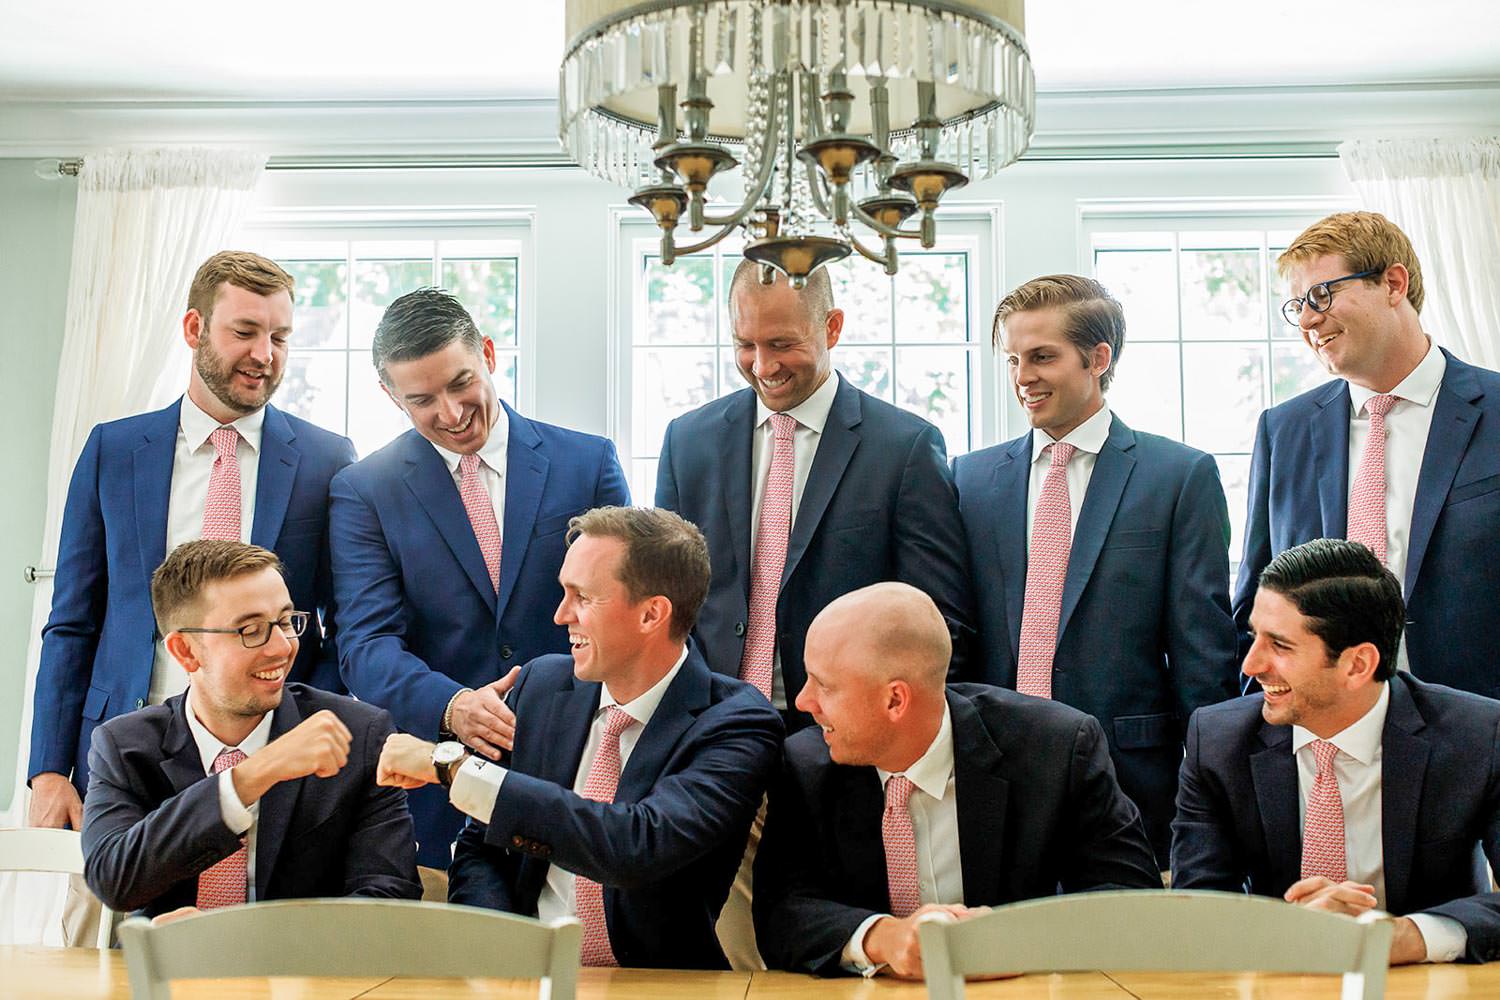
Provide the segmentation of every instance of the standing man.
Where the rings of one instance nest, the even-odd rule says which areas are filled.
[[[161,704],[111,720],[94,731],[82,835],[87,883],[114,911],[177,916],[253,901],[348,895],[415,899],[419,893],[410,816],[402,793],[375,784],[378,755],[394,727],[387,711],[287,680],[310,614],[295,609],[274,553],[235,541],[198,540],[176,548],[152,577],[151,598],[165,645],[179,668],[194,679],[188,689]]]
[[[583,925],[582,961],[584,965],[668,968],[728,968],[713,929],[743,851],[747,831],[776,763],[783,730],[778,716],[750,685],[712,672],[687,638],[709,586],[709,553],[700,531],[669,511],[626,507],[595,509],[573,520],[560,577],[563,595],[554,620],[568,631],[573,656],[543,655],[523,668],[510,695],[518,726],[514,748],[497,767],[454,742],[435,746],[405,734],[390,737],[380,762],[380,781],[409,788],[440,780],[454,804],[473,817],[460,838],[452,870],[451,902],[485,906],[548,920],[575,914]]]
[[[1228,520],[1226,502],[1213,457],[1186,445],[1130,429],[1103,401],[1124,343],[1125,323],[1120,304],[1096,281],[1071,274],[1031,279],[1004,298],[995,312],[995,344],[1006,356],[1015,391],[1033,429],[1018,439],[958,458],[955,473],[977,597],[982,680],[1028,694],[1062,701],[1095,716],[1103,725],[1122,788],[1139,806],[1159,862],[1166,865],[1183,734],[1194,709],[1236,695],[1235,635],[1229,612]]]
[[[982,684],[945,685],[951,644],[945,622],[929,597],[904,584],[884,582],[838,598],[819,614],[807,636],[807,682],[797,702],[819,725],[788,738],[780,776],[774,781],[756,868],[755,921],[762,950],[772,967],[829,976],[842,971],[921,978],[922,968],[916,922],[923,914],[944,909],[962,919],[977,908],[1074,891],[1160,887],[1159,875],[1136,808],[1117,786],[1098,721],[1076,710]]]
[[[1477,852],[1500,868],[1500,702],[1418,680],[1394,667],[1405,611],[1396,577],[1365,545],[1340,539],[1318,539],[1282,552],[1262,571],[1250,618],[1253,641],[1243,671],[1260,685],[1260,693],[1199,710],[1189,726],[1173,843],[1174,886],[1275,896],[1297,904],[1355,916],[1376,907],[1397,916],[1389,957],[1392,964],[1428,961],[1490,961],[1500,958],[1500,899]]]
[[[794,704],[804,682],[803,641],[812,618],[836,596],[882,580],[903,580],[932,595],[950,626],[958,673],[971,631],[962,531],[941,433],[929,423],[857,389],[832,371],[830,351],[838,342],[845,314],[834,306],[828,273],[820,268],[798,292],[778,273],[771,285],[760,282],[758,264],[742,260],[731,281],[729,305],[738,369],[751,388],[712,402],[670,423],[660,457],[656,502],[700,526],[709,542],[714,579],[695,634],[712,669],[752,682],[783,712],[792,731],[812,722]]]
[[[1260,573],[1276,554],[1312,538],[1347,538],[1365,543],[1402,583],[1408,617],[1398,664],[1422,678],[1491,697],[1500,697],[1500,676],[1491,647],[1491,601],[1475,598],[1500,591],[1500,374],[1466,364],[1435,344],[1422,327],[1423,284],[1419,262],[1406,235],[1379,213],[1349,212],[1329,216],[1305,230],[1277,260],[1294,293],[1282,311],[1335,379],[1261,414],[1250,471],[1248,517],[1234,609],[1240,630],[1247,626]]]
[[[293,667],[292,679],[339,691],[327,521],[330,479],[356,457],[350,441],[268,405],[284,374],[293,320],[294,279],[272,261],[250,253],[226,250],[205,261],[192,280],[182,329],[193,358],[187,394],[165,409],[95,426],[74,468],[62,524],[51,613],[43,631],[29,766],[32,826],[79,828],[92,731],[119,714],[162,702],[186,688],[187,676],[158,641],[150,600],[150,575],[175,546],[201,537],[251,542],[280,555],[294,604],[315,612]],[[68,903],[65,939],[89,941],[87,906]]]
[[[557,581],[569,518],[597,506],[630,502],[625,479],[609,440],[525,419],[498,399],[492,382],[495,348],[454,296],[429,287],[400,297],[386,310],[374,334],[373,363],[386,394],[410,419],[414,428],[342,473],[332,485],[331,533],[334,540],[334,577],[345,629],[340,648],[342,675],[355,697],[390,710],[399,729],[427,739],[454,738],[494,759],[511,744],[514,718],[503,700],[518,665],[545,653],[567,651],[568,631],[550,620],[562,594]],[[445,897],[442,877],[463,818],[436,788],[409,797],[429,896]]]

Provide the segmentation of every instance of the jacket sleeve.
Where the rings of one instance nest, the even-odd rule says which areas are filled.
[[[627,479],[619,462],[613,442],[606,440],[603,450],[593,505],[597,507],[608,506],[628,506],[632,503]]]
[[[1457,899],[1422,912],[1453,919],[1463,926],[1467,938],[1464,961],[1482,963],[1500,959],[1500,892],[1483,892]],[[1481,844],[1492,871],[1500,871],[1500,725],[1496,725],[1487,747],[1490,760],[1483,806]]]
[[[1270,493],[1271,444],[1266,412],[1261,413],[1257,427],[1248,482],[1248,502],[1243,549],[1232,606],[1232,613],[1237,635],[1237,662],[1241,662],[1249,650],[1250,640],[1248,623],[1258,585],[1259,575],[1272,558],[1269,517]],[[1258,690],[1248,678],[1242,681],[1242,689]]]
[[[316,676],[327,679],[325,684],[317,685],[338,692],[340,687],[334,683],[339,677],[338,626],[337,603],[333,577],[331,531],[325,528],[316,572],[315,589],[319,622],[323,633]],[[340,453],[336,460],[336,473],[357,460],[355,449],[350,439],[339,437]]]
[[[1245,866],[1236,863],[1236,837],[1222,784],[1203,764],[1200,715],[1196,714],[1190,719],[1185,744],[1185,756],[1180,770],[1176,814],[1172,826],[1171,870],[1173,889],[1205,889],[1243,893],[1247,890]]]
[[[1075,818],[1065,850],[1071,860],[1064,865],[1061,883],[1065,892],[1109,889],[1162,888],[1161,876],[1138,809],[1118,785],[1102,728],[1094,717],[1085,717],[1076,730],[1069,768],[1069,796]]]
[[[376,764],[387,737],[396,731],[389,713],[382,709],[365,727],[360,737],[363,780],[357,804],[358,812],[350,827],[350,836],[344,852],[344,874],[343,887],[345,895],[415,899],[422,897],[422,889],[416,868],[416,848],[413,822],[408,810],[405,791],[399,788],[378,786],[375,781]]]

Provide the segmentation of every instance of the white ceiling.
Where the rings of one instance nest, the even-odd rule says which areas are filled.
[[[358,6],[305,0],[265,0],[243,5],[210,5],[194,0],[123,3],[118,0],[0,0],[0,100],[158,101],[467,100],[554,96],[563,40],[562,0],[368,0]],[[1488,0],[1272,0],[1243,4],[1174,0],[1030,0],[1026,29],[1040,91],[1423,82],[1500,79],[1500,3]]]

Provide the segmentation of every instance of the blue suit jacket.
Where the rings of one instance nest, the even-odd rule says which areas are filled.
[[[1098,722],[1068,706],[981,684],[955,684],[948,689],[964,905],[997,905],[1066,892],[1111,888],[1161,888],[1160,877],[1136,809],[1116,783]],[[820,730],[806,729],[787,739],[783,769],[771,791],[764,832],[755,864],[754,914],[759,948],[770,967],[826,975],[839,973],[842,948],[869,915],[891,912],[882,835],[883,789],[875,767],[834,764]]]
[[[1228,599],[1229,517],[1213,457],[1167,438],[1134,431],[1115,415],[1092,473],[1076,527],[1064,585],[1053,673],[1053,697],[1097,717],[1104,727],[1122,788],[1139,806],[1159,860],[1166,863],[1183,732],[1194,709],[1237,695],[1238,665]],[[1034,431],[1006,443],[956,459],[955,474],[977,597],[981,680],[1015,688],[1027,565],[1027,510]]]
[[[434,740],[447,704],[460,689],[481,687],[540,654],[568,650],[567,630],[552,621],[563,594],[557,578],[566,549],[565,535],[569,519],[597,506],[629,504],[629,493],[612,444],[606,439],[528,420],[505,406],[509,426],[499,593],[492,587],[485,562],[451,473],[433,446],[414,429],[343,472],[333,481],[330,531],[333,539],[335,588],[341,611],[340,667],[351,694],[390,711],[401,730]],[[464,820],[437,787],[415,790],[410,798],[423,866],[448,868],[451,844]]]
[[[450,901],[533,916],[551,864],[601,883],[608,934],[616,959],[625,967],[728,968],[714,929],[744,851],[750,826],[777,761],[782,735],[781,719],[756,689],[738,680],[713,674],[694,649],[665,693],[624,766],[613,803],[590,801],[572,791],[603,686],[575,679],[571,656],[546,656],[527,664],[510,696],[519,727],[514,751],[504,761],[509,768],[488,824],[470,822],[461,835],[450,874]]]
[[[820,610],[838,596],[874,583],[897,579],[923,590],[934,600],[947,621],[954,640],[953,675],[961,674],[972,630],[963,535],[941,433],[928,422],[858,390],[838,375],[839,383],[792,528],[777,606],[778,646],[789,707],[804,684],[803,647],[808,626]],[[711,669],[737,677],[743,653],[749,601],[753,496],[751,457],[757,399],[748,387],[676,419],[668,426],[659,463],[656,503],[697,524],[707,538],[714,572],[708,597],[694,633]],[[811,724],[811,717],[792,711],[797,727]]]
[[[84,805],[83,846],[87,884],[110,908],[152,916],[195,903],[198,875],[239,848],[240,837],[223,824],[216,779],[208,779],[186,718],[186,695],[178,695],[161,704],[112,720],[94,731],[91,754],[91,779]],[[290,683],[273,717],[269,737],[274,740],[317,711],[332,710],[353,735],[348,762],[333,778],[307,777],[274,785],[261,799],[256,832],[255,895],[256,901],[343,895],[419,898],[411,820],[401,790],[375,785],[376,765],[386,738],[394,729],[388,713],[345,697]]]
[[[1402,673],[1391,680],[1390,702],[1382,735],[1381,815],[1386,909],[1399,916],[1423,911],[1456,919],[1468,933],[1466,958],[1472,962],[1500,959],[1500,893],[1493,893],[1476,848],[1481,847],[1492,865],[1500,871],[1500,703],[1438,685],[1426,684]],[[1200,710],[1189,727],[1172,848],[1173,888],[1236,891],[1279,897],[1299,878],[1302,847],[1298,779],[1290,726],[1273,726],[1262,719],[1260,693]]]
[[[156,629],[150,601],[150,576],[165,558],[168,509],[181,399],[164,409],[95,426],[75,466],[66,502],[55,573],[52,610],[44,630],[36,693],[29,776],[44,772],[70,773],[81,793],[87,786],[87,758],[92,730],[103,721],[146,705],[155,651]],[[356,458],[349,440],[267,405],[263,424],[251,542],[276,552],[284,564],[287,586],[296,608],[321,612],[323,634],[314,621],[305,634],[290,677],[325,689],[342,690],[337,671],[334,606],[327,527],[329,483],[335,473]]]
[[[1500,594],[1500,373],[1466,364],[1445,351],[1447,369],[1436,397],[1412,515],[1403,589],[1407,605],[1406,646],[1411,670],[1420,678],[1491,697],[1500,697],[1500,672],[1493,654],[1493,595]],[[1337,379],[1264,412],[1259,422],[1252,460],[1244,551],[1234,601],[1235,620],[1241,631],[1241,653],[1248,649],[1248,622],[1261,571],[1281,551],[1318,537],[1344,538],[1347,533],[1348,450],[1351,403],[1347,382]]]

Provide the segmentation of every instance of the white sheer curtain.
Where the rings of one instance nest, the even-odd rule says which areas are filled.
[[[1387,216],[1408,234],[1421,261],[1426,295],[1422,314],[1424,330],[1469,362],[1500,371],[1500,137],[1462,139],[1404,140],[1354,140],[1343,143],[1337,152],[1365,207]]]
[[[221,249],[238,228],[266,162],[265,155],[237,151],[176,149],[130,151],[86,156],[79,176],[66,316],[52,423],[47,483],[47,510],[42,549],[44,563],[53,566],[68,483],[78,453],[95,423],[164,405],[184,387],[189,354],[181,336],[181,318],[191,277],[202,260]],[[42,876],[0,875],[0,941],[60,941],[61,880]],[[40,632],[51,606],[51,579],[38,581],[33,607],[14,794],[0,826],[24,826],[30,797],[26,786],[34,686],[40,649]]]

